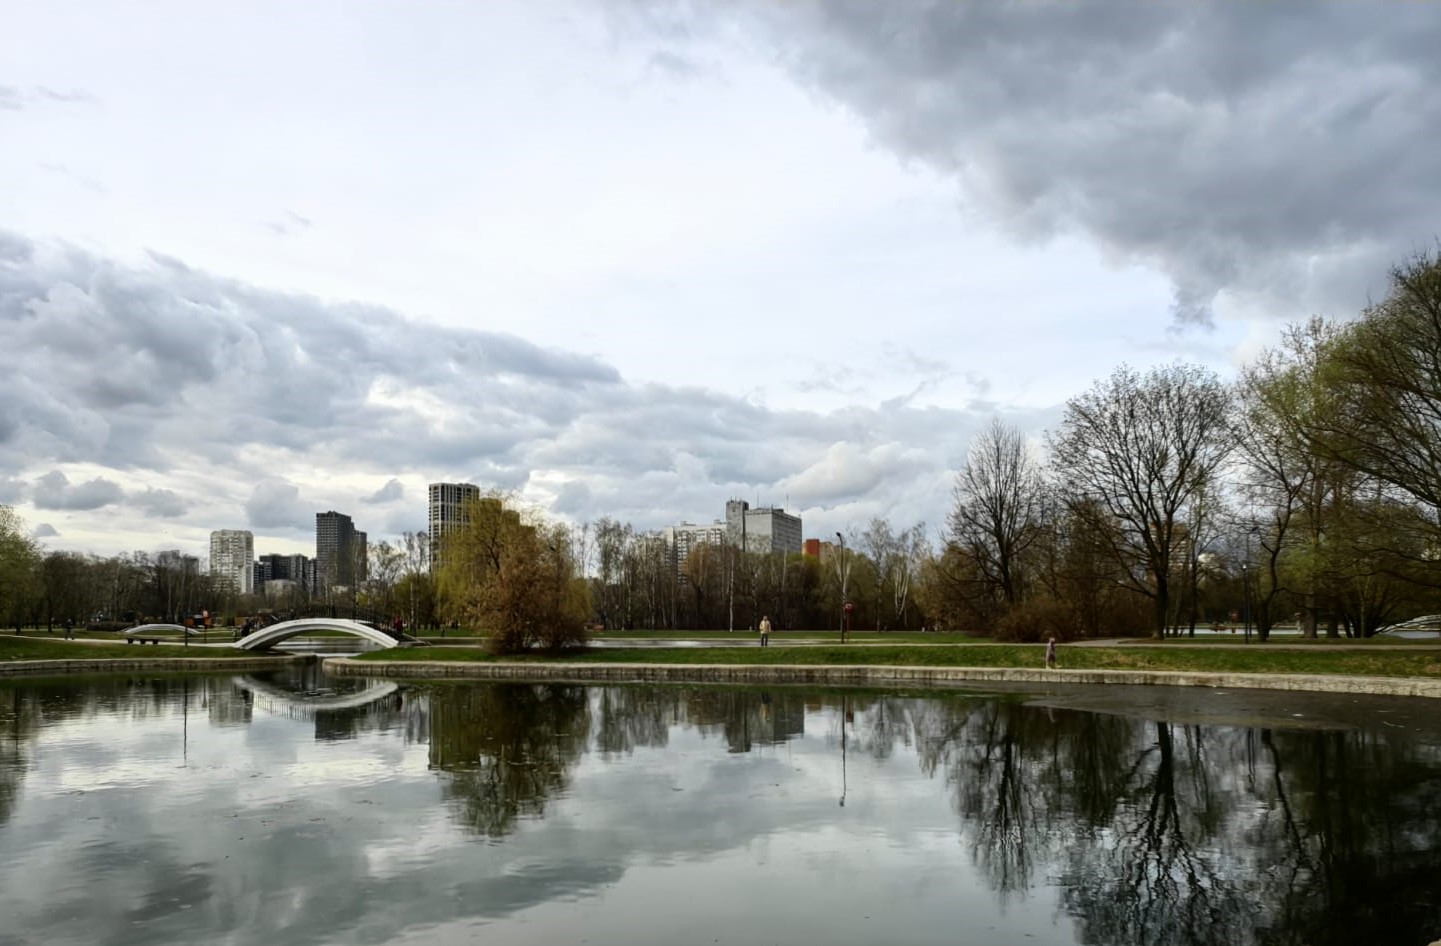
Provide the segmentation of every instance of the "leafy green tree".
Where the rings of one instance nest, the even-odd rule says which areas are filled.
[[[9,506],[0,505],[0,616],[18,630],[29,615],[40,590],[39,574],[41,558],[36,543],[27,530],[23,519]]]
[[[1424,531],[1423,552],[1430,584],[1441,585],[1441,572],[1434,568],[1436,549],[1441,547],[1441,255],[1420,255],[1396,267],[1391,274],[1392,289],[1386,299],[1368,309],[1327,346],[1321,370],[1322,383],[1333,393],[1334,409],[1310,418],[1305,430],[1310,444],[1317,452],[1387,484],[1419,506],[1424,513],[1415,520]]]
[[[440,595],[445,613],[474,626],[491,630],[491,647],[499,653],[517,653],[539,646],[554,651],[584,642],[591,611],[589,589],[576,568],[568,529],[532,510],[520,510],[513,500],[494,494],[471,503],[463,524],[446,536],[445,564],[440,577]]]

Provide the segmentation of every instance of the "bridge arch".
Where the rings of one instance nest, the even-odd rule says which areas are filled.
[[[285,640],[316,631],[336,631],[368,640],[385,648],[394,647],[400,643],[391,634],[355,620],[332,618],[301,618],[271,625],[256,631],[240,639],[234,646],[248,650],[266,650]]]

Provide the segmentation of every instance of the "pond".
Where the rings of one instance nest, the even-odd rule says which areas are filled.
[[[1255,944],[1424,946],[1441,935],[1441,730],[1430,702],[1170,688],[1038,687],[1025,692],[933,691],[924,693],[455,683],[399,684],[326,677],[313,667],[263,675],[0,682],[0,946],[24,944],[619,943]]]

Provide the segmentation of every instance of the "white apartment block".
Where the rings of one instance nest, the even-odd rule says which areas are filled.
[[[227,581],[238,594],[249,594],[254,590],[253,577],[253,534],[247,530],[215,530],[210,535],[209,573]]]
[[[728,542],[749,552],[765,554],[775,553],[798,554],[802,551],[802,522],[800,518],[775,507],[750,508],[746,501],[732,500],[726,503],[726,525]]]
[[[725,523],[717,521],[711,524],[682,523],[678,525],[664,528],[661,533],[671,552],[678,580],[683,580],[687,559],[693,550],[703,545],[723,546],[727,541]]]
[[[801,519],[779,508],[769,507],[751,509],[746,501],[732,500],[726,503],[726,519],[707,524],[682,523],[662,530],[661,534],[671,551],[678,580],[683,580],[686,562],[692,550],[703,544],[724,545],[743,548],[747,552],[763,554],[800,554],[803,544]]]

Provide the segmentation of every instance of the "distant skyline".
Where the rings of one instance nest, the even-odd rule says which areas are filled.
[[[1429,4],[1033,4],[582,2],[421,3],[199,5],[58,3],[11,10],[0,42],[0,400],[0,502],[15,506],[47,547],[106,553],[174,548],[204,557],[212,529],[251,529],[257,553],[314,553],[314,514],[343,510],[377,542],[426,528],[426,484],[458,480],[509,491],[572,523],[610,516],[642,529],[715,518],[729,497],[783,507],[804,519],[808,538],[863,526],[874,515],[940,532],[970,439],[997,415],[1039,440],[1067,400],[1116,368],[1190,360],[1230,377],[1288,323],[1315,314],[1349,318],[1386,292],[1389,265],[1436,242],[1440,218],[1441,12]]]

